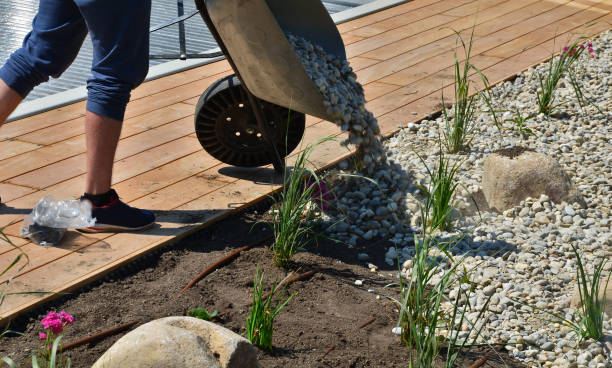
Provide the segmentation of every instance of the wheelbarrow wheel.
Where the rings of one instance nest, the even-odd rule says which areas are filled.
[[[242,87],[239,79],[234,74],[217,81],[204,92],[197,103],[195,114],[195,126],[196,134],[203,148],[214,157],[222,162],[236,166],[247,167],[254,167],[267,165],[273,162],[275,153],[270,148],[264,137],[264,133],[260,131],[246,92]],[[301,140],[305,129],[305,115],[265,101],[260,100],[272,135],[269,139],[275,146],[280,156],[285,157],[295,149]]]

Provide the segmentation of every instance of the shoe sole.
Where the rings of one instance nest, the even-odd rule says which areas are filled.
[[[125,227],[114,225],[98,224],[94,227],[82,228],[77,230],[84,233],[91,233],[114,232],[133,232],[145,230],[151,228],[155,225],[155,221],[151,223],[140,227],[135,228]]]

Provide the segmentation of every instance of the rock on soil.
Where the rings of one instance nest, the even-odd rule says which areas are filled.
[[[256,349],[249,341],[233,332],[213,323],[195,318],[179,316],[181,317],[168,317],[152,321],[140,326],[127,334],[120,339],[96,361],[92,368],[118,368],[122,367],[141,368],[155,367],[160,368],[198,367],[219,368],[257,368]]]

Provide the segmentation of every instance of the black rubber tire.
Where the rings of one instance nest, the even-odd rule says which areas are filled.
[[[240,81],[234,74],[219,80],[210,86],[201,96],[196,106],[195,115],[195,131],[202,147],[215,158],[230,165],[245,167],[256,167],[271,164],[274,156],[259,129],[245,90],[242,87]],[[272,134],[271,140],[276,147],[282,159],[297,147],[303,136],[305,128],[305,115],[265,101],[260,100]]]

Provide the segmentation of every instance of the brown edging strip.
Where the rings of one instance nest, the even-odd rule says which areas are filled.
[[[136,320],[107,330],[106,330],[87,337],[76,341],[67,345],[62,348],[62,351],[66,351],[73,348],[92,342],[114,334],[130,328],[140,322],[140,320]]]
[[[306,279],[310,277],[316,273],[316,271],[311,270],[294,276],[286,279],[280,282],[277,286],[277,288],[289,285],[297,281],[300,281]],[[269,297],[272,291],[269,292],[263,295],[262,299],[265,299]],[[248,307],[252,306],[253,302],[252,301],[247,304]]]
[[[488,353],[481,358],[474,362],[469,368],[477,368],[483,365],[488,359],[494,355],[494,352],[490,351]]]
[[[336,344],[335,344],[331,346],[324,352],[323,356],[322,354],[322,359],[324,358],[332,351],[336,348]]]
[[[365,327],[375,321],[376,319],[375,317],[371,317],[371,318],[363,323],[356,328],[361,329]]]
[[[175,297],[176,298],[180,296],[199,281],[206,276],[222,266],[223,266],[239,256],[241,252],[248,250],[261,244],[273,238],[273,235],[270,235],[262,239],[253,243],[242,247],[234,251],[215,262],[204,270],[189,282]]]

